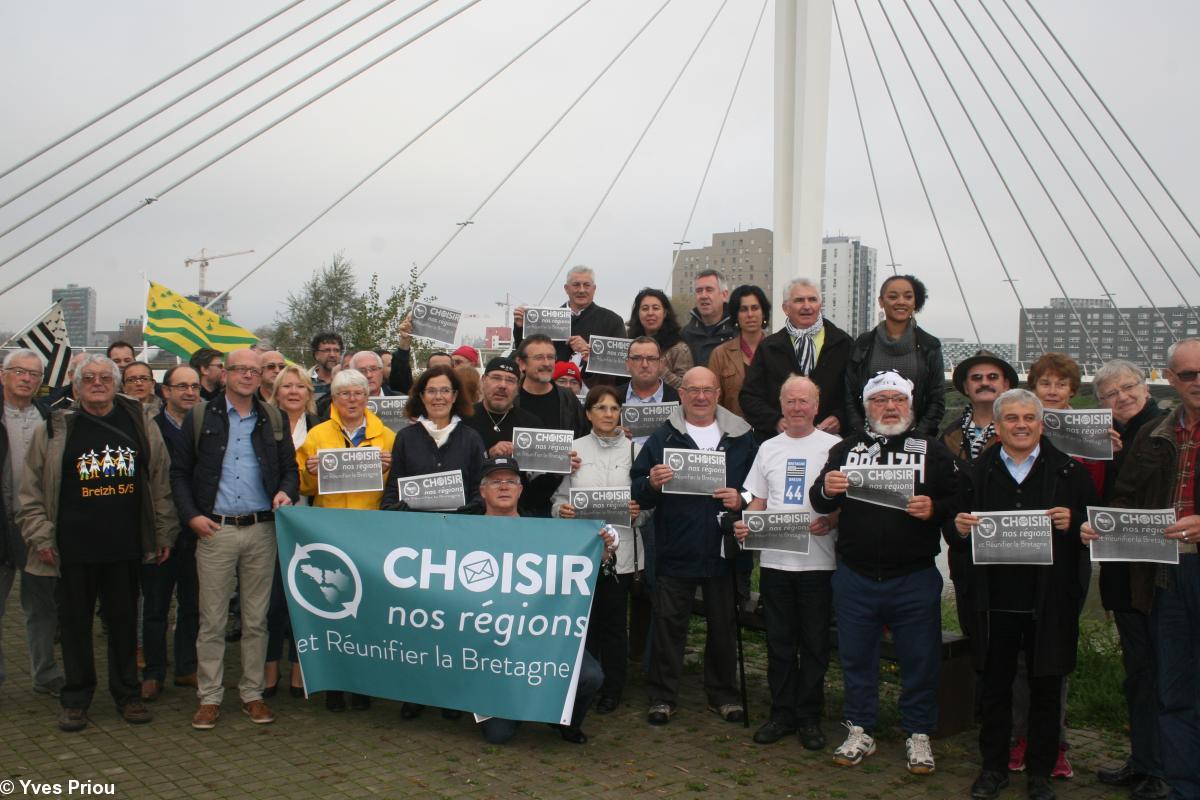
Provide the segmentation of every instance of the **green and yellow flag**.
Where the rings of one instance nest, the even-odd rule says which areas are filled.
[[[225,353],[253,346],[257,339],[251,332],[210,311],[163,286],[151,281],[146,303],[146,317],[143,334],[145,341],[187,359],[197,350],[206,347]]]

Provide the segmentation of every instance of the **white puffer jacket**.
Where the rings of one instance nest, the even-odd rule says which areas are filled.
[[[578,470],[564,478],[552,500],[552,515],[558,518],[561,505],[568,503],[570,488],[602,488],[631,486],[630,472],[633,458],[633,444],[622,435],[609,438],[602,438],[593,433],[573,441],[573,448],[582,462]],[[644,568],[645,552],[639,531],[634,526],[617,526],[620,536],[616,557],[616,570],[618,574],[627,574]]]

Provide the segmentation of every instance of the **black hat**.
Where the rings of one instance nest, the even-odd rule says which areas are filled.
[[[520,373],[517,363],[511,358],[504,356],[496,356],[489,360],[484,370],[484,375],[494,370],[498,370],[507,372],[515,376],[519,379]]]
[[[501,471],[505,471],[520,472],[519,466],[516,460],[510,457],[497,457],[484,460],[481,467],[480,474],[481,479],[494,472]]]
[[[956,390],[965,395],[964,386],[968,371],[973,367],[982,363],[993,363],[1000,367],[1011,388],[1017,387],[1019,380],[1016,370],[1005,360],[988,350],[981,349],[973,356],[958,363],[955,368],[952,375],[952,382]]]

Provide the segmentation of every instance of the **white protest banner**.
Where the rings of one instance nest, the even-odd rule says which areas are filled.
[[[569,309],[558,307],[536,307],[526,309],[524,315],[523,337],[527,337],[537,334],[547,335],[552,341],[566,341],[570,338],[572,317]]]
[[[1097,460],[1113,460],[1113,443],[1108,430],[1113,426],[1111,409],[1098,409],[1071,409],[1065,410],[1045,409],[1043,415],[1044,433],[1054,446],[1068,455]]]
[[[1029,511],[970,512],[981,520],[971,531],[971,540],[973,564],[1012,565],[1016,564],[1037,565],[1048,565],[1053,563],[1051,522],[1046,510]]]
[[[673,472],[673,477],[662,487],[662,492],[668,494],[695,494],[711,496],[715,489],[726,487],[726,468],[725,453],[720,451],[694,450],[683,448],[664,448],[663,453],[663,461]]]
[[[592,373],[604,374],[627,377],[630,375],[626,365],[626,360],[631,340],[623,338],[607,337],[593,335],[589,340],[590,354],[587,363],[587,372]]]
[[[1172,508],[1150,510],[1088,506],[1087,510],[1089,523],[1100,538],[1091,542],[1090,546],[1092,562],[1116,561],[1179,564],[1178,540],[1164,538],[1164,529],[1176,523],[1176,511]]]
[[[336,494],[366,491],[383,491],[384,481],[380,448],[373,447],[360,447],[358,448],[339,448],[321,449],[317,451],[318,465],[317,470],[318,494]]]
[[[453,345],[457,335],[457,329],[461,315],[460,311],[424,302],[415,302],[412,311],[412,336],[431,339],[449,345]]]
[[[465,487],[461,469],[398,478],[398,497],[407,504],[410,509],[434,511],[451,511],[466,505]]]
[[[864,502],[904,510],[915,491],[915,479],[916,467],[908,465],[843,465],[839,470],[846,474],[849,484],[846,497]]]
[[[514,427],[512,436],[513,448],[513,456],[523,472],[540,472],[570,474],[571,470],[570,453],[574,439],[574,432],[570,430],[539,429]]]
[[[805,555],[809,554],[810,536],[810,512],[746,511],[742,516],[750,532],[742,544],[746,550],[776,550]]]

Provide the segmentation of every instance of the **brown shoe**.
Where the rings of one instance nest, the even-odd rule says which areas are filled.
[[[220,715],[219,706],[215,704],[201,704],[191,720],[192,727],[199,730],[208,730],[214,728]]]
[[[152,715],[140,701],[133,700],[123,706],[119,710],[124,720],[131,724],[142,724],[149,723],[152,719]]]
[[[253,723],[258,724],[268,724],[275,721],[275,715],[263,701],[259,699],[242,704],[243,712],[248,715]]]
[[[143,680],[141,687],[141,699],[146,702],[152,702],[158,699],[162,691],[162,682],[153,679]]]
[[[174,679],[174,685],[182,687],[185,686],[194,688],[198,685],[196,672],[186,675],[177,675]]]

